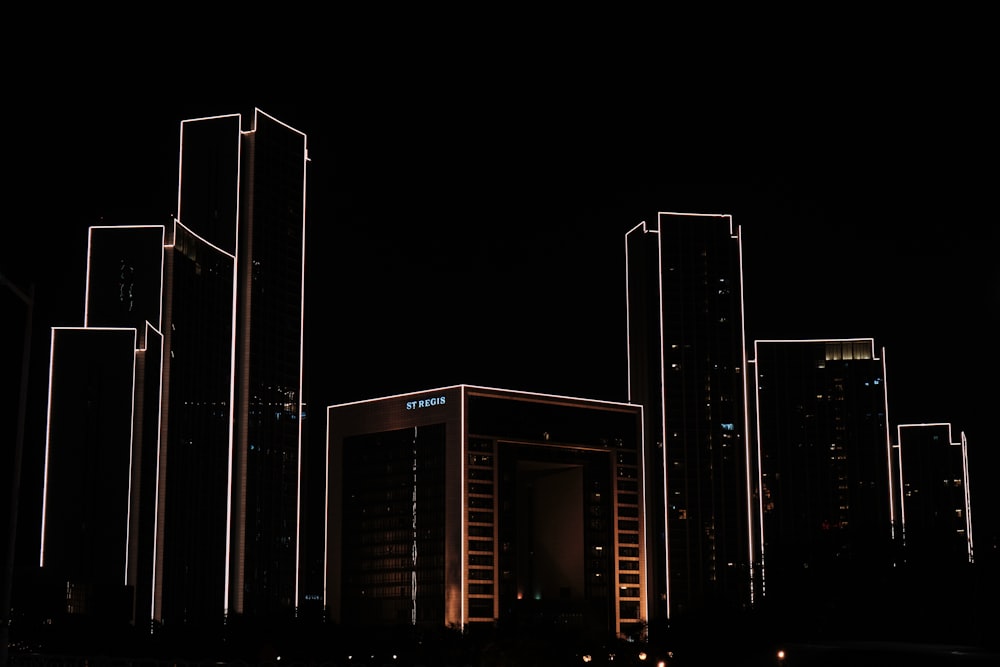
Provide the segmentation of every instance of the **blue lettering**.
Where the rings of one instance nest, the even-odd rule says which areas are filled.
[[[410,401],[406,402],[406,410],[410,410],[446,404],[446,397],[443,396],[426,399],[420,399],[416,401]]]

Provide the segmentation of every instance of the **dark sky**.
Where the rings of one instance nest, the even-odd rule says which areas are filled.
[[[969,158],[991,145],[975,115],[909,115],[896,126],[894,112],[866,96],[867,114],[841,99],[824,108],[832,115],[812,118],[805,102],[737,114],[732,99],[642,95],[658,84],[589,75],[490,70],[484,80],[405,64],[367,76],[335,67],[238,90],[183,86],[184,77],[143,81],[141,88],[122,87],[120,79],[86,78],[70,64],[59,80],[18,79],[25,100],[8,158],[8,196],[18,203],[0,247],[0,271],[18,283],[35,282],[37,301],[36,369],[45,374],[48,326],[82,325],[87,227],[96,224],[167,224],[175,211],[179,122],[188,118],[261,109],[308,135],[306,398],[316,419],[325,405],[459,382],[625,401],[624,233],[660,211],[732,214],[743,230],[747,339],[869,337],[886,350],[891,423],[948,422],[968,434],[976,544],[981,549],[998,534],[994,471],[1000,460],[990,414],[996,409],[1000,299],[995,168],[981,173]]]

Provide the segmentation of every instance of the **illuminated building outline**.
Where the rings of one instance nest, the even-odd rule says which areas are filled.
[[[785,339],[755,339],[754,344],[754,358],[749,361],[748,368],[752,368],[753,386],[753,435],[756,457],[752,464],[755,475],[752,488],[757,490],[756,517],[750,524],[756,528],[754,542],[759,554],[759,577],[757,581],[761,594],[766,596],[767,571],[766,534],[765,530],[763,448],[768,447],[761,429],[761,384],[760,345],[837,345],[850,344],[863,346],[868,356],[852,357],[860,361],[879,363],[882,384],[881,401],[884,417],[882,427],[885,445],[885,464],[888,514],[885,529],[891,542],[894,536],[895,510],[893,483],[892,443],[890,437],[890,423],[888,405],[887,369],[885,359],[885,348],[881,348],[881,356],[877,355],[873,338],[789,338]]]
[[[514,406],[526,401],[530,404],[579,408],[595,415],[617,414],[624,418],[631,414],[640,432],[643,420],[642,405],[462,384],[327,406],[327,419],[325,533],[323,602],[335,621],[339,620],[341,597],[344,593],[343,575],[333,567],[343,553],[341,532],[348,530],[343,524],[334,527],[343,511],[341,499],[335,501],[331,493],[344,493],[333,476],[335,472],[342,480],[351,474],[343,457],[346,438],[365,434],[394,433],[401,429],[417,434],[415,429],[441,423],[454,423],[461,430],[458,435],[449,429],[445,448],[448,468],[454,476],[461,491],[455,491],[451,503],[460,502],[460,508],[450,504],[444,509],[446,517],[460,509],[461,521],[456,521],[454,541],[444,549],[459,558],[451,549],[459,549],[461,566],[455,568],[455,583],[444,582],[445,624],[463,628],[472,623],[494,623],[500,616],[499,508],[491,496],[489,509],[476,510],[470,503],[470,491],[467,487],[467,467],[482,465],[472,461],[483,453],[491,460],[496,456],[496,443],[489,450],[471,447],[472,439],[482,440],[491,436],[469,433],[469,398],[508,401]],[[614,602],[613,621],[620,634],[627,625],[648,618],[648,603],[644,581],[647,568],[646,527],[642,509],[646,504],[642,499],[632,511],[638,513],[634,529],[619,527],[617,519],[619,504],[628,500],[617,500],[620,487],[616,470],[628,465],[616,461],[615,447],[598,448],[573,441],[548,443],[538,434],[536,443],[562,451],[580,450],[606,454],[611,475],[608,501],[614,513],[608,520],[610,544],[604,546],[614,552],[608,554],[609,576],[615,579],[601,584]],[[482,550],[470,544],[470,523],[486,529],[490,524],[476,523],[486,520],[471,517],[470,512],[493,515],[491,538],[482,533],[481,540],[491,540],[493,552],[488,552],[492,565],[484,566],[470,561],[470,552]],[[413,397],[428,398],[443,394],[448,398],[435,406],[442,412],[406,410],[406,399]],[[490,584],[493,593],[472,592],[469,568],[493,571],[492,581],[477,576],[476,581]],[[624,616],[618,601],[619,596],[630,598],[635,595],[639,617]],[[633,531],[633,539],[622,543],[634,549],[638,556],[619,555],[619,536]],[[513,436],[495,435],[495,443],[507,442],[532,448],[533,442]],[[493,613],[482,616],[482,604],[477,605],[478,613],[472,613],[469,604],[473,598],[489,603]],[[632,571],[640,582],[627,586],[618,583],[618,574]],[[644,494],[642,465],[637,462],[634,466],[636,477],[635,482],[641,498]],[[633,450],[637,461],[641,461],[645,444],[637,431]],[[499,471],[494,468],[493,481],[489,485],[496,498],[503,492],[494,487]],[[635,561],[634,568],[624,568],[623,561]],[[412,560],[408,578],[412,585],[414,571]],[[408,612],[409,622],[414,623],[413,606]],[[336,586],[331,588],[329,576],[336,576]],[[412,606],[415,593],[411,587],[409,598]],[[417,554],[410,545],[410,558]],[[416,508],[411,497],[410,512]],[[342,418],[334,414],[346,410]],[[337,530],[337,536],[331,535],[331,529]],[[345,428],[344,419],[352,424]],[[337,471],[338,463],[345,467]],[[411,477],[412,489],[416,478]]]
[[[243,613],[244,599],[245,560],[242,553],[246,539],[246,516],[247,492],[244,480],[247,474],[246,438],[240,438],[238,409],[247,411],[248,400],[237,400],[237,392],[246,388],[237,381],[239,335],[238,308],[245,285],[241,283],[241,255],[239,242],[228,251],[183,224],[179,218],[173,218],[171,228],[160,225],[98,225],[90,227],[88,233],[87,276],[84,305],[83,327],[53,327],[50,345],[49,390],[46,419],[46,440],[44,458],[42,512],[42,531],[39,555],[39,566],[45,566],[46,528],[49,487],[50,429],[53,417],[52,409],[53,359],[56,349],[57,331],[81,329],[92,331],[111,330],[132,332],[135,342],[133,347],[137,355],[146,353],[150,349],[147,343],[150,336],[160,336],[161,341],[169,334],[164,328],[164,322],[169,322],[164,302],[166,285],[164,256],[167,251],[174,249],[179,230],[232,260],[232,286],[230,320],[230,338],[227,463],[225,522],[226,526],[222,614]],[[91,261],[95,235],[102,230],[124,230],[128,229],[159,229],[162,233],[159,286],[161,307],[157,312],[156,323],[146,321],[141,328],[91,326]],[[747,560],[750,572],[749,585],[751,605],[765,591],[764,514],[762,498],[758,495],[755,508],[752,491],[754,483],[761,486],[761,434],[759,414],[759,400],[754,400],[754,410],[750,407],[749,378],[746,374],[752,366],[756,370],[756,361],[748,359],[744,325],[745,312],[742,241],[739,226],[734,227],[732,216],[716,214],[658,212],[657,229],[648,228],[645,220],[626,232],[626,288],[627,300],[631,293],[628,284],[630,280],[628,242],[630,234],[651,234],[657,239],[656,267],[660,288],[656,295],[659,301],[660,362],[658,366],[660,403],[659,408],[662,414],[667,384],[667,366],[663,363],[665,311],[663,280],[662,224],[668,216],[699,217],[728,220],[731,238],[736,240],[739,277],[739,315],[741,319],[743,384],[744,389],[743,406],[744,447],[743,454],[745,469],[747,522],[756,535],[747,542]],[[150,615],[155,620],[160,620],[162,613],[161,601],[163,545],[169,538],[165,537],[161,514],[166,492],[166,423],[164,417],[169,408],[165,392],[169,392],[169,349],[161,343],[159,365],[161,369],[158,408],[161,428],[157,429],[156,450],[156,490],[155,494],[153,556],[154,566],[152,570]],[[302,216],[303,223],[301,252],[298,337],[299,335],[297,401],[297,457],[295,471],[296,487],[295,492],[294,603],[297,608],[300,604],[300,589],[302,573],[302,521],[304,500],[302,490],[303,464],[302,419],[305,414],[303,396],[305,286],[305,171],[309,158],[307,150],[303,161]],[[887,393],[884,398],[885,410],[886,456],[891,470],[897,470],[899,475],[890,475],[888,496],[891,520],[890,529],[894,536],[898,530],[905,538],[906,504],[903,499],[902,445],[891,444]],[[130,476],[128,489],[129,501],[126,517],[125,566],[125,584],[135,583],[130,569],[135,556],[130,552],[137,521],[133,515],[134,505],[131,499],[135,477],[133,458],[136,439],[140,437],[137,433],[135,423],[137,417],[136,398],[136,371],[133,365],[132,388],[133,399],[131,420],[133,449],[129,453]],[[322,572],[324,606],[328,603],[328,581],[330,501],[330,408],[370,402],[384,401],[395,397],[390,396],[327,407],[326,460],[324,499],[324,566]],[[961,447],[967,550],[970,563],[973,557],[970,492],[968,478],[967,443],[965,433],[961,432],[960,442],[949,442],[950,445]],[[417,497],[418,463],[414,454],[413,465],[413,529],[411,622],[415,624],[417,616],[417,577],[416,570],[418,551],[415,539],[418,519]],[[236,138],[237,163],[239,171],[236,180],[235,200],[237,216],[235,220],[237,238],[244,223],[244,210],[241,206],[245,151],[242,141]],[[470,617],[469,572],[468,549],[463,554],[464,559],[460,574],[460,624],[468,624]],[[609,404],[633,406],[633,366],[631,362],[633,351],[631,309],[626,305],[628,396],[629,403],[604,402]],[[670,531],[666,530],[663,540],[666,544],[664,561],[662,567],[666,591],[667,618],[671,618],[672,600],[670,565],[672,554],[676,553],[671,547]],[[645,432],[646,422],[643,415],[639,450],[643,466],[643,508],[648,508],[647,497],[655,480],[645,469],[646,457],[649,445]],[[235,118],[242,122],[243,117],[240,113],[183,120],[181,124],[181,146],[178,170],[178,212],[181,206],[181,192],[180,177],[183,172],[184,129],[191,123],[205,120]],[[440,390],[452,389],[492,391],[536,397],[587,401],[592,400],[546,394],[464,385],[454,385]],[[641,523],[644,566],[648,569],[655,567],[650,559],[648,529],[645,520]],[[467,455],[468,437],[466,432],[467,404],[463,399],[458,407],[462,426],[463,455]],[[240,129],[239,137],[254,134],[258,117],[264,116],[301,135],[304,143],[304,135],[255,108],[254,127],[249,130]],[[902,424],[897,426],[896,443],[902,442],[904,428],[923,426],[948,426],[950,440],[951,425],[946,423],[931,424]],[[469,545],[469,521],[466,514],[461,523],[461,540],[463,545]],[[667,443],[668,425],[666,419],[660,418],[658,435],[663,443]],[[870,339],[804,339],[805,342],[821,342],[862,340],[871,342],[874,358],[874,341]],[[459,472],[462,488],[466,488],[467,469],[463,464]],[[667,475],[663,475],[661,491],[665,502],[668,497]],[[667,449],[664,445],[661,464],[666,471],[669,464]],[[402,394],[396,396],[432,396],[427,390]],[[649,601],[645,589],[643,595],[644,618],[648,616]],[[804,342],[796,339],[757,340],[755,344],[761,342]],[[884,381],[888,384],[885,369],[885,351],[883,347],[881,357]],[[759,386],[755,383],[753,397],[759,399]],[[756,441],[751,443],[751,431]],[[668,515],[665,520],[668,525],[671,520]],[[895,458],[892,451],[895,446]]]
[[[729,238],[735,242],[735,274],[730,280],[738,283],[739,352],[734,362],[742,364],[740,381],[742,397],[740,432],[743,439],[742,485],[746,495],[744,520],[750,530],[753,511],[750,484],[751,451],[747,378],[747,351],[745,329],[742,242],[739,226],[734,225],[732,215],[726,214],[688,213],[659,211],[657,215],[657,224],[655,229],[643,220],[625,233],[626,310],[628,394],[629,402],[643,402],[637,392],[647,394],[651,386],[642,387],[633,375],[633,364],[652,368],[659,378],[655,395],[645,399],[656,404],[645,406],[653,411],[651,418],[658,419],[658,434],[663,450],[658,465],[663,472],[656,471],[664,506],[656,509],[664,513],[664,533],[662,538],[663,562],[655,565],[665,589],[665,598],[662,612],[668,621],[674,616],[675,598],[672,583],[671,564],[680,547],[671,544],[670,533],[668,476],[670,457],[667,435],[667,371],[665,358],[667,305],[663,292],[665,282],[662,231],[666,222],[673,217],[724,221],[729,227]],[[648,329],[649,304],[633,304],[634,290],[644,291],[644,285],[632,283],[633,274],[639,270],[633,267],[639,267],[645,272],[641,278],[655,269],[656,281],[654,298],[657,302],[656,325],[657,347],[646,339],[644,349],[636,349],[633,343],[634,338],[645,334],[631,321],[634,311],[640,323]],[[745,586],[749,604],[753,603],[755,595],[755,578],[753,574],[755,563],[753,540],[747,538],[742,548],[746,549],[745,565],[749,572]],[[651,262],[640,261],[634,264],[630,257],[630,242],[636,238],[636,250],[642,255],[643,247],[641,239],[647,235],[655,241],[655,259]],[[733,534],[724,538],[734,544]],[[655,434],[646,432],[645,437],[650,438]],[[654,464],[647,460],[646,465]]]
[[[133,350],[136,349],[135,342],[138,334],[134,328],[116,327],[86,327],[60,326],[51,328],[50,353],[46,429],[46,438],[43,475],[43,493],[41,519],[41,533],[39,559],[39,567],[45,567],[45,550],[48,495],[48,478],[50,451],[50,437],[52,413],[52,382],[54,371],[54,363],[57,333],[64,331],[78,331],[97,332],[106,331],[131,332],[133,336]],[[130,499],[126,499],[126,518],[125,563],[128,564],[128,556],[131,503]],[[129,471],[132,467],[132,450],[130,446]],[[135,374],[133,365],[132,388],[134,393]],[[134,417],[134,399],[132,406],[133,412],[130,416],[130,425]],[[123,583],[128,583],[127,565]],[[130,426],[130,442],[134,437],[133,428]],[[128,485],[131,487],[131,478]]]
[[[896,465],[894,469],[898,478],[899,500],[901,531],[904,548],[906,548],[906,484],[903,473],[904,465],[904,429],[911,431],[941,428],[945,429],[947,436],[947,442],[943,445],[949,448],[955,447],[960,449],[961,471],[962,477],[960,481],[963,488],[963,504],[962,511],[964,518],[965,549],[968,563],[975,563],[972,527],[970,486],[968,464],[968,444],[965,432],[961,430],[959,441],[954,441],[952,424],[948,422],[928,422],[926,423],[910,423],[898,424],[896,428]]]
[[[238,279],[239,269],[238,245],[236,241],[240,235],[242,212],[239,205],[243,180],[242,175],[243,164],[242,149],[242,142],[237,134],[236,143],[236,166],[237,172],[235,194],[235,213],[234,252],[227,252],[198,234],[175,218],[174,223],[182,227],[202,241],[222,254],[232,257],[232,307],[230,317],[231,324],[228,438],[228,452],[226,506],[225,564],[223,582],[223,615],[228,616],[230,612],[230,596],[232,533],[232,511],[236,416],[235,412],[237,333],[237,308],[240,285]],[[183,120],[180,125],[180,139],[178,163],[178,175],[177,210],[179,215],[182,208],[182,202],[184,163],[184,131],[188,124],[219,119],[236,118],[238,126],[242,128],[242,114],[224,114]],[[238,590],[242,592],[242,586],[238,586]],[[154,618],[160,618],[158,613]]]
[[[124,490],[124,528],[121,545],[107,544],[92,536],[76,546],[97,554],[106,549],[122,548],[124,569],[121,585],[145,591],[140,576],[140,552],[152,544],[152,539],[146,541],[140,516],[142,487],[141,449],[158,446],[158,428],[154,428],[159,410],[159,370],[162,359],[162,334],[159,329],[162,315],[164,225],[95,225],[88,228],[84,301],[84,326],[52,327],[48,377],[41,530],[39,545],[39,567],[49,568],[47,533],[50,529],[49,503],[50,469],[52,465],[53,392],[57,372],[56,363],[62,332],[77,331],[100,336],[101,332],[121,332],[129,334],[131,355],[129,397],[126,475]],[[142,312],[136,311],[134,283],[129,285],[128,304],[118,306],[126,311],[110,309],[106,291],[99,295],[93,294],[96,249],[95,242],[98,237],[102,239],[100,250],[106,277],[110,256],[107,251],[133,255],[129,261],[150,260],[143,268],[156,270],[143,281],[152,292],[143,294]],[[67,577],[67,594],[76,587],[76,577],[95,578],[92,583],[101,586],[108,584],[97,571],[78,575],[64,570],[65,565],[56,564],[55,577]],[[70,608],[82,611],[90,606],[90,594],[81,589],[78,598],[66,601]],[[119,282],[117,297],[119,304],[124,304],[124,284]],[[155,357],[149,358],[151,341],[156,338]],[[60,364],[72,364],[71,359],[60,356]],[[95,317],[94,302],[100,302],[101,310]],[[96,603],[105,595],[95,589]],[[95,441],[91,446],[101,448],[103,444]],[[123,255],[120,266],[128,264]],[[155,414],[144,414],[155,407]],[[153,255],[141,256],[152,249]],[[99,526],[91,534],[100,534]],[[62,563],[68,555],[61,553]],[[105,277],[103,288],[109,287]],[[156,396],[149,395],[155,388]],[[151,388],[150,381],[158,384]]]
[[[178,581],[164,583],[164,574],[176,578],[176,563],[167,574],[164,564],[165,544],[179,538],[166,535],[165,518],[170,515],[166,507],[181,498],[179,489],[168,492],[174,500],[167,499],[169,479],[176,474],[167,470],[171,404],[183,400],[188,390],[171,388],[172,330],[180,308],[188,308],[184,300],[191,295],[190,286],[175,294],[175,263],[181,271],[202,271],[199,262],[217,262],[212,285],[216,299],[223,294],[228,306],[197,317],[213,318],[214,331],[228,338],[228,367],[220,362],[215,369],[224,369],[225,394],[217,392],[221,411],[210,416],[226,432],[225,441],[219,437],[212,441],[226,448],[215,450],[224,457],[215,469],[225,477],[220,479],[218,517],[224,510],[225,536],[219,535],[219,552],[225,561],[218,564],[221,606],[216,607],[214,592],[203,594],[204,600],[213,607],[203,612],[224,617],[233,612],[243,614],[244,564],[250,565],[243,552],[247,531],[248,512],[258,513],[247,506],[247,476],[246,435],[250,433],[259,440],[262,427],[259,405],[252,406],[254,423],[245,425],[249,399],[264,405],[268,398],[245,397],[247,380],[263,385],[271,378],[267,370],[247,370],[258,363],[246,351],[249,345],[249,302],[245,305],[242,300],[249,297],[250,276],[240,262],[249,262],[254,252],[239,252],[250,248],[241,237],[247,219],[262,233],[288,225],[285,208],[276,215],[272,210],[279,201],[298,200],[298,206],[290,204],[287,212],[302,207],[292,215],[292,229],[302,235],[293,244],[302,264],[284,273],[279,286],[298,302],[299,312],[294,325],[283,326],[280,331],[288,345],[299,345],[292,362],[279,368],[281,391],[285,399],[279,415],[294,422],[281,426],[282,447],[288,457],[287,470],[283,471],[287,492],[279,490],[278,485],[254,488],[255,495],[282,493],[284,511],[281,518],[269,513],[264,519],[276,523],[282,520],[289,530],[273,537],[258,538],[255,544],[256,566],[281,575],[281,595],[259,586],[253,590],[255,604],[297,607],[299,603],[302,518],[303,514],[302,468],[304,403],[302,399],[304,355],[306,171],[309,160],[304,134],[258,109],[254,109],[253,126],[247,131],[241,127],[244,115],[232,114],[186,119],[180,122],[180,144],[178,156],[177,212],[169,225],[94,225],[88,229],[87,269],[84,310],[84,329],[98,331],[105,322],[95,319],[92,294],[95,286],[92,273],[97,236],[142,229],[160,233],[154,260],[152,238],[146,234],[136,236],[143,245],[134,247],[145,256],[123,256],[120,267],[115,265],[117,280],[115,295],[123,314],[115,315],[106,290],[112,277],[108,275],[111,255],[128,236],[111,236],[112,244],[102,247],[101,308],[112,316],[139,319],[133,308],[139,306],[136,278],[141,270],[156,268],[156,276],[143,275],[142,307],[147,309],[148,321],[129,328],[138,342],[132,346],[138,358],[154,348],[146,346],[147,336],[159,336],[158,355],[149,359],[148,378],[144,375],[144,387],[151,395],[143,398],[145,416],[137,414],[135,364],[133,368],[132,443],[138,443],[137,419],[144,423],[145,440],[150,450],[140,468],[136,458],[129,461],[130,477],[128,481],[130,496],[135,475],[151,476],[142,489],[144,521],[150,521],[142,530],[151,532],[148,542],[142,537],[141,567],[132,553],[126,552],[126,582],[150,597],[148,611],[150,620],[163,621],[165,584],[172,592]],[[198,164],[221,138],[223,148],[221,160],[229,159],[235,170],[224,171],[213,194],[225,202],[222,220],[205,228],[214,231],[208,235],[201,230],[205,192],[215,183],[205,180],[206,167]],[[46,418],[46,445],[44,454],[42,536],[39,543],[39,564],[47,562],[45,530],[51,530],[50,502],[51,424],[58,417],[52,413],[52,384],[55,373],[50,359],[49,382],[49,403]],[[290,156],[295,161],[301,160],[300,180],[271,180],[266,169],[271,159],[286,159]],[[246,164],[250,164],[257,183],[253,203],[244,201]],[[263,119],[271,122],[265,123],[268,136],[252,143],[257,147],[252,157],[244,147],[245,137],[257,135]],[[127,511],[128,551],[139,521],[135,505],[129,505]],[[204,131],[189,140],[188,130],[201,121],[223,121],[204,125]],[[185,329],[187,346],[196,345],[200,331],[195,328]],[[217,576],[214,565],[201,573],[211,578],[213,592]],[[178,613],[182,603],[178,597],[170,614]],[[194,376],[189,366],[183,371],[189,383]],[[193,206],[185,201],[189,192],[194,193]],[[52,340],[50,353],[58,350],[58,341]],[[197,437],[206,438],[210,431],[199,431]],[[183,219],[193,212],[192,225]],[[221,493],[226,493],[225,505],[221,504]],[[266,312],[255,306],[262,319]],[[192,188],[186,187],[182,178],[187,178]],[[198,320],[193,323],[201,327],[206,320]],[[137,572],[143,582],[133,581]],[[267,459],[254,459],[254,466]],[[245,358],[236,358],[242,348]],[[241,382],[237,382],[237,372],[241,372]],[[197,290],[201,283],[190,283]],[[179,367],[174,364],[175,378]],[[157,388],[148,382],[159,382]],[[259,249],[267,250],[266,242]],[[156,287],[156,296],[149,291]],[[220,379],[217,372],[212,381]],[[194,151],[184,151],[194,145]],[[297,222],[302,230],[294,229]],[[230,136],[226,130],[235,130]]]

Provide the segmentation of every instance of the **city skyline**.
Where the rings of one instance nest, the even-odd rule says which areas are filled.
[[[36,281],[36,327],[77,326],[83,318],[86,235],[90,225],[167,224],[176,202],[179,120],[257,106],[310,135],[306,277],[308,403],[324,405],[431,386],[465,382],[620,400],[626,393],[624,233],[661,211],[730,214],[743,232],[747,339],[870,337],[886,348],[891,423],[948,422],[969,435],[974,497],[977,459],[994,462],[987,418],[996,395],[982,382],[1000,370],[989,349],[1000,332],[1000,269],[990,256],[998,238],[995,227],[975,222],[989,212],[988,191],[975,189],[978,183],[931,174],[922,180],[856,183],[788,177],[685,183],[659,163],[657,146],[612,148],[598,140],[591,149],[559,132],[546,144],[537,131],[507,142],[486,138],[479,160],[463,144],[463,124],[450,129],[441,119],[417,134],[414,120],[401,128],[359,119],[353,111],[342,126],[307,100],[288,101],[281,97],[246,102],[242,94],[236,104],[190,101],[148,106],[140,99],[119,109],[100,105],[80,111],[79,150],[62,155],[57,174],[44,156],[57,154],[57,136],[44,136],[18,150],[24,168],[15,178],[15,189],[49,204],[45,226],[26,217],[3,245],[3,271],[15,285]],[[329,308],[355,314],[366,326],[338,327],[336,342],[329,343]],[[390,313],[419,317],[422,324],[385,341],[369,332],[397,328]],[[475,349],[459,345],[460,315],[482,341]],[[352,362],[377,353],[382,362],[373,375]],[[588,371],[582,371],[570,340],[588,349]],[[463,306],[451,312],[435,295],[455,295]],[[54,177],[60,196],[42,197],[45,179]],[[496,353],[505,347],[518,349],[518,359]],[[141,151],[134,144],[138,131],[146,137]]]
[[[656,170],[633,182],[609,169],[587,173],[585,166],[567,164],[555,183],[538,166],[506,182],[449,170],[450,182],[436,174],[393,178],[372,168],[378,150],[323,154],[335,130],[301,112],[272,111],[264,102],[254,104],[311,136],[306,239],[306,400],[315,415],[325,405],[462,382],[617,401],[625,396],[624,285],[624,233],[638,222],[665,211],[729,215],[743,229],[747,339],[869,337],[885,347],[891,423],[947,422],[968,435],[972,500],[978,556],[996,539],[994,492],[983,476],[993,458],[986,419],[991,401],[971,370],[989,373],[991,357],[978,364],[971,351],[985,348],[996,330],[997,269],[989,264],[969,265],[968,257],[986,259],[990,243],[973,228],[950,237],[933,237],[917,222],[955,211],[944,198],[924,203],[920,216],[891,194],[865,211],[843,200],[825,200],[816,185],[800,189],[784,180],[729,184],[655,184]],[[82,205],[52,213],[62,224],[18,229],[20,248],[47,248],[60,276],[32,270],[27,262],[41,262],[46,255],[4,253],[2,271],[16,284],[37,280],[35,330],[80,324],[83,303],[82,282],[86,231],[91,225],[166,224],[155,209],[172,207],[172,199],[143,204],[138,194],[170,193],[177,175],[158,160],[176,168],[178,125],[183,118],[233,111],[229,106],[165,120],[142,119],[158,137],[165,127],[173,130],[172,144],[139,155],[145,168],[117,163],[65,168],[80,177],[70,186]],[[906,221],[866,229],[882,214]],[[110,126],[96,137],[111,143],[105,154],[117,152]],[[38,435],[29,421],[26,446]],[[32,358],[44,357],[46,349],[35,344]],[[409,152],[401,160],[416,167]]]

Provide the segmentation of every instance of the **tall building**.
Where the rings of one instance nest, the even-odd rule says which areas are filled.
[[[463,385],[328,407],[328,526],[325,604],[333,621],[347,625],[442,627],[570,628],[608,635],[639,635],[647,616],[641,431],[642,409],[636,405]]]
[[[0,483],[0,525],[0,540],[5,546],[0,553],[0,664],[7,664],[17,536],[17,529],[29,378],[34,301],[34,284],[22,288],[0,273],[0,309],[13,336],[11,345],[5,345],[0,358],[0,375],[6,395],[18,397],[12,401],[3,401],[0,410]]]
[[[177,216],[170,225],[93,227],[90,234],[84,327],[53,329],[40,565],[49,577],[68,582],[66,609],[104,615],[108,604],[137,624],[150,620],[170,626],[220,623],[230,615],[272,616],[293,613],[297,603],[299,488],[301,449],[303,279],[307,150],[305,135],[257,109],[249,120],[240,113],[181,121]]]
[[[729,215],[659,213],[655,223],[642,222],[626,233],[627,324],[629,402],[644,405],[649,529],[651,620],[658,621],[745,610],[752,604],[751,575],[749,465],[745,379],[746,357],[743,318],[742,261],[740,231]]]
[[[166,310],[170,325],[165,332],[166,356],[161,482],[153,617],[166,623],[186,620],[208,622],[233,614],[268,616],[291,612],[297,604],[298,529],[301,426],[303,289],[307,148],[305,134],[256,109],[247,129],[240,113],[182,121],[177,222],[167,270]]]
[[[50,341],[48,402],[39,565],[49,581],[65,589],[62,613],[126,622],[142,616],[148,603],[156,452],[160,390],[161,338],[161,299],[163,280],[164,230],[163,225],[110,227],[96,226],[89,229],[83,327],[53,327]]]
[[[217,247],[175,219],[166,259],[165,315],[162,413],[157,473],[156,512],[150,619],[169,625],[219,622],[228,608],[232,489],[234,470],[235,333],[236,263],[234,253]]]
[[[893,460],[900,519],[897,540],[900,545],[896,579],[897,608],[901,610],[900,616],[912,627],[938,633],[942,627],[964,633],[977,626],[983,637],[994,637],[996,624],[989,625],[995,614],[983,614],[984,610],[995,609],[997,574],[989,563],[977,563],[975,559],[969,477],[968,444],[964,431],[956,439],[950,422],[910,423],[897,425]]]
[[[893,499],[890,476],[890,445],[884,355],[877,355],[873,339],[759,340],[754,342],[752,406],[756,457],[755,496],[763,566],[760,579],[764,607],[799,615],[819,609],[856,610],[860,598],[870,607],[889,595],[879,587],[893,568]]]
[[[968,462],[968,445],[965,434],[961,431],[959,440],[954,440],[951,423],[897,424],[895,472],[899,497],[901,536],[904,561],[915,565],[955,566],[962,563],[974,563],[974,556]]]

